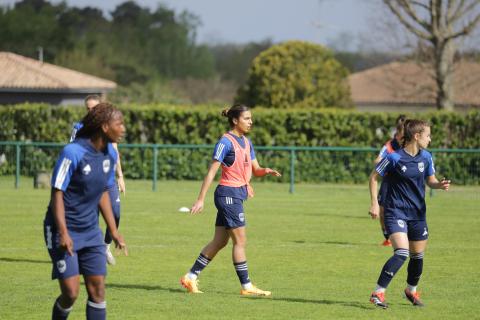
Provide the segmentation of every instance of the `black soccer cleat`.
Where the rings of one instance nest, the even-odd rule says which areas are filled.
[[[404,292],[405,296],[414,306],[423,307],[424,305],[424,304],[420,299],[420,294],[417,292],[411,292],[407,289],[405,289]]]

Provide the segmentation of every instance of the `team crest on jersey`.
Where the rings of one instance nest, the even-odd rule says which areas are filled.
[[[89,164],[87,164],[82,170],[82,171],[84,175],[88,175],[91,171],[91,168]]]
[[[238,213],[240,214],[238,215],[241,222],[243,222],[245,219],[243,211],[242,213]]]
[[[57,268],[59,272],[60,273],[64,273],[66,270],[66,264],[65,260],[59,260],[58,262],[57,260],[56,266],[57,264]]]
[[[424,163],[423,162],[419,162],[418,164],[418,168],[420,172],[424,172]]]
[[[405,224],[403,220],[397,220],[398,225],[402,228],[404,228]]]
[[[404,172],[405,173],[407,169],[407,168],[405,165],[401,167],[402,172]]]
[[[103,170],[106,174],[110,169],[110,161],[111,160],[107,159],[103,161]]]

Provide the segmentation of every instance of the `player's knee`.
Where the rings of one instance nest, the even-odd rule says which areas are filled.
[[[399,248],[394,250],[394,256],[401,260],[403,262],[405,262],[409,256],[409,251],[410,250],[406,249]]]
[[[67,306],[72,306],[75,302],[78,297],[79,293],[79,290],[74,288],[68,288],[63,290],[61,295],[62,305]]]
[[[419,260],[423,259],[424,255],[424,252],[413,252],[411,251],[409,255],[411,259],[415,259]]]

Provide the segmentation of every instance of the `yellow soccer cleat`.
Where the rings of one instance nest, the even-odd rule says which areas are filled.
[[[241,295],[248,296],[271,296],[271,292],[262,290],[253,285],[252,286],[252,287],[248,289],[242,289],[240,293]]]
[[[189,278],[188,275],[189,274],[185,274],[180,280],[181,285],[185,288],[186,288],[189,293],[204,293],[198,289],[198,283],[199,281],[195,279],[195,280]]]

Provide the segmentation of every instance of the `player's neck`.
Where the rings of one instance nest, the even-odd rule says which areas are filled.
[[[96,137],[92,137],[90,140],[90,141],[93,146],[97,151],[101,151],[105,149],[107,145],[107,141],[104,137],[100,136]]]
[[[244,133],[239,132],[237,129],[233,129],[229,132],[231,133],[238,137],[243,137]]]
[[[414,143],[408,143],[404,148],[405,152],[411,156],[416,156],[420,150],[419,145],[418,147],[417,143],[413,142]]]

